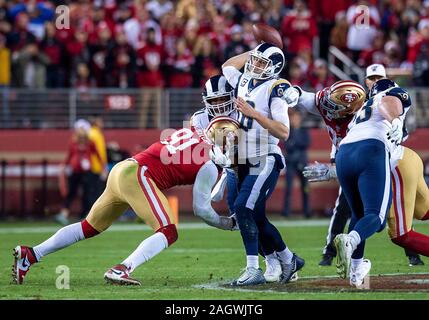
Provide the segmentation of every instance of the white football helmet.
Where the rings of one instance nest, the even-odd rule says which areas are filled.
[[[283,53],[281,49],[269,43],[262,43],[250,52],[250,56],[245,65],[244,72],[245,75],[253,79],[265,80],[276,77],[280,74],[285,65],[285,58]]]
[[[233,104],[233,96],[234,90],[223,75],[217,75],[210,78],[205,84],[203,94],[203,101],[205,105],[207,111],[210,115],[214,117],[219,116],[227,116],[231,114],[234,109]]]

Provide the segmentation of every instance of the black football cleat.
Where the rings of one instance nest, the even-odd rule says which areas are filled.
[[[324,254],[322,255],[322,259],[319,263],[319,266],[331,266],[332,264],[332,263],[334,256],[330,254]]]
[[[419,255],[411,255],[407,258],[409,258],[409,264],[410,268],[412,266],[424,265],[424,263],[421,259]]]

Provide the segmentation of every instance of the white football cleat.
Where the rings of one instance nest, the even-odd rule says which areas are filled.
[[[282,273],[282,270],[280,262],[278,259],[265,259],[266,269],[264,276],[266,282],[278,282]]]
[[[230,284],[233,286],[238,286],[257,285],[266,283],[266,281],[263,274],[261,269],[259,268],[250,267],[246,267],[243,271],[239,278],[235,280]]]
[[[371,264],[370,260],[366,259],[364,259],[360,265],[355,269],[351,268],[350,273],[350,285],[360,289],[364,288],[365,277],[368,275],[371,269]]]
[[[336,263],[337,273],[341,278],[345,279],[350,272],[351,257],[353,252],[352,243],[351,245],[350,237],[346,234],[340,234],[335,237],[334,242],[337,252]]]
[[[119,264],[109,269],[104,275],[104,279],[108,282],[113,284],[122,285],[141,285],[141,281],[134,279],[130,277],[130,273],[128,269],[125,265],[121,264]]]

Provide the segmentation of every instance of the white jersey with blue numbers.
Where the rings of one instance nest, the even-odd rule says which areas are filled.
[[[403,112],[400,117],[403,122],[405,120],[405,116],[411,105],[411,100],[407,91],[399,87],[393,87],[377,94],[369,99],[356,114],[355,116],[348,126],[348,132],[345,138],[341,141],[341,145],[369,139],[377,139],[384,143],[389,152],[393,152],[396,146],[387,139],[387,134],[391,127],[390,122],[385,119],[379,111],[379,107],[381,100],[384,96],[394,96],[400,99],[403,107]]]
[[[282,99],[283,93],[291,85],[287,80],[275,78],[263,81],[258,81],[255,86],[252,79],[248,77],[232,66],[223,67],[223,73],[230,85],[235,89],[234,93],[235,97],[241,97],[265,117],[278,121],[289,127],[288,108],[288,104]],[[239,111],[237,120],[238,120],[247,135],[247,158],[254,158],[266,155],[270,153],[282,154],[281,150],[278,144],[280,140],[272,135],[255,120],[245,116]]]

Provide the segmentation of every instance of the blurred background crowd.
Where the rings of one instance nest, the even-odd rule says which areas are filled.
[[[337,0],[333,1],[303,0],[122,0],[69,1],[0,0],[0,86],[39,88],[73,87],[82,89],[96,87],[117,87],[121,88],[150,87],[201,87],[207,78],[219,72],[221,63],[230,57],[248,50],[256,45],[251,30],[253,23],[263,21],[277,28],[283,37],[288,63],[283,75],[293,83],[318,90],[336,80],[328,71],[327,60],[329,44],[336,46],[363,67],[373,63],[381,63],[390,68],[396,68],[412,74],[414,85],[429,86],[429,0]],[[57,29],[55,8],[60,5],[67,5],[70,13],[70,28]],[[357,14],[356,8],[360,5],[369,6],[369,15],[364,28],[359,25],[362,15]]]

